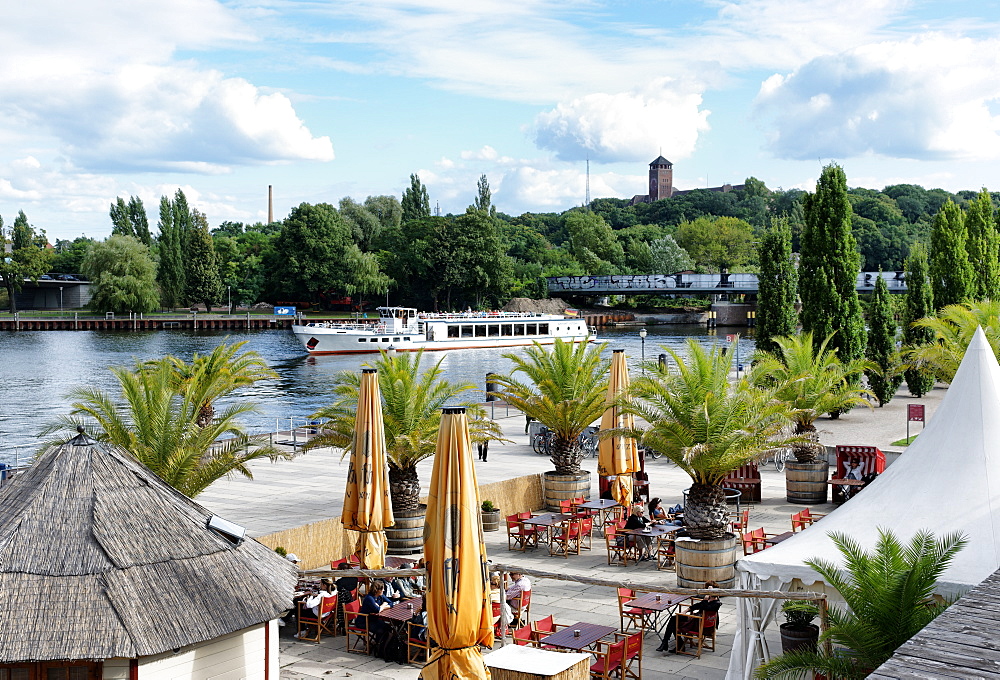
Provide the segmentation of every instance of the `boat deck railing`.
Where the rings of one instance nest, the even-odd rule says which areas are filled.
[[[544,315],[534,312],[512,312],[490,311],[488,312],[468,312],[446,313],[420,313],[417,317],[423,320],[472,319],[483,320],[523,318],[537,318]]]

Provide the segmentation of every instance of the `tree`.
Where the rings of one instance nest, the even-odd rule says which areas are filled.
[[[903,316],[903,342],[905,346],[910,347],[929,343],[933,338],[933,331],[926,327],[914,324],[918,320],[933,315],[935,309],[932,298],[931,286],[928,277],[928,267],[926,250],[922,244],[916,243],[911,247],[910,255],[905,264],[905,279],[907,286]],[[908,365],[904,373],[909,392],[916,397],[921,397],[932,389],[935,381],[933,373]]]
[[[128,208],[125,200],[121,197],[117,197],[116,201],[110,205],[110,216],[112,223],[112,235],[135,236],[133,228],[128,216]]]
[[[22,209],[18,214],[8,236],[4,231],[2,218],[0,218],[0,279],[7,290],[10,312],[15,314],[17,310],[15,294],[22,289],[24,280],[29,279],[37,281],[38,277],[46,272],[52,257],[52,252],[45,248],[44,234],[36,234]],[[8,242],[11,246],[10,254],[5,251]]]
[[[499,230],[498,221],[486,211],[469,208],[466,213],[454,219],[436,220],[427,239],[427,248],[422,252],[428,262],[429,287],[434,297],[435,309],[440,301],[448,308],[472,306],[478,308],[498,302],[508,294],[512,273],[512,265]]]
[[[207,424],[198,424],[210,394],[216,399],[230,396],[234,389],[219,389],[218,364],[206,362],[179,368],[183,361],[169,356],[153,362],[136,362],[134,369],[114,366],[111,370],[118,382],[120,393],[114,396],[99,390],[81,387],[72,391],[69,397],[73,400],[71,415],[62,417],[44,430],[43,435],[75,428],[84,424],[95,438],[115,445],[124,450],[181,493],[193,498],[214,482],[235,472],[252,479],[248,462],[266,457],[272,460],[288,457],[266,443],[266,436],[249,436],[237,420],[241,415],[258,410],[253,402],[227,399],[227,406]],[[189,375],[187,380],[178,380],[179,374]]]
[[[168,197],[162,195],[159,210],[159,235],[157,241],[157,249],[159,260],[157,271],[157,282],[160,288],[161,304],[169,310],[185,303],[186,285],[185,272],[182,255],[183,251],[182,245],[183,239],[175,220],[174,206]]]
[[[896,346],[897,325],[893,313],[888,288],[884,278],[880,275],[876,281],[869,313],[869,328],[866,351],[866,358],[875,366],[866,371],[869,388],[881,407],[890,401],[901,384],[903,377],[899,369],[899,361]]]
[[[509,375],[493,377],[502,399],[551,430],[554,437],[551,460],[557,475],[578,475],[583,454],[578,442],[580,434],[604,413],[608,382],[609,361],[602,358],[604,345],[566,342],[557,338],[551,348],[545,348],[536,342],[522,353],[502,355],[513,362],[514,368]],[[518,374],[522,374],[528,381],[518,380]]]
[[[934,302],[938,309],[951,305],[968,301],[973,293],[973,272],[967,250],[967,234],[961,209],[949,199],[938,212],[934,219],[929,254],[929,272]]]
[[[966,209],[965,220],[968,235],[967,248],[969,262],[974,264],[971,297],[976,300],[990,299],[995,300],[1000,299],[1000,234],[998,234],[993,204],[989,193],[984,187]]]
[[[217,263],[213,240],[210,233],[207,220],[203,213],[193,209],[192,214],[192,230],[189,236],[186,251],[186,298],[191,301],[200,301],[205,305],[207,312],[211,313],[213,305],[217,304],[224,292]]]
[[[985,300],[979,302],[950,305],[940,310],[937,316],[929,316],[915,321],[913,325],[930,333],[932,338],[924,343],[913,346],[905,353],[912,366],[930,372],[943,382],[951,383],[977,328],[981,326],[996,356],[1000,356],[1000,301]]]
[[[344,292],[350,277],[345,266],[345,253],[352,242],[350,228],[332,205],[322,203],[314,205],[303,203],[293,209],[284,222],[280,233],[274,241],[273,257],[270,266],[270,286],[275,293],[285,299],[319,302],[321,292],[328,291]]]
[[[358,294],[363,302],[366,296],[372,293],[385,294],[392,283],[392,279],[382,272],[378,259],[373,253],[363,253],[356,244],[351,244],[347,249],[345,256],[345,265],[351,276],[345,286],[344,292],[352,296]]]
[[[110,213],[112,224],[112,235],[134,236],[145,245],[150,246],[152,241],[145,209],[141,199],[136,196],[130,196],[127,205],[123,198],[119,197],[111,204]]]
[[[686,251],[680,247],[672,236],[667,235],[662,238],[652,241],[649,245],[651,260],[651,268],[647,273],[670,274],[694,269],[694,263]]]
[[[787,218],[776,218],[764,233],[758,246],[758,258],[760,265],[758,280],[758,298],[755,333],[759,350],[775,353],[779,348],[772,338],[780,336],[791,336],[795,334],[798,319],[795,307],[798,277],[791,251],[791,232]]]
[[[402,222],[407,222],[431,216],[428,192],[426,188],[421,182],[418,175],[411,173],[410,178],[411,185],[403,193],[401,204],[402,216],[401,215]]]
[[[749,223],[734,217],[700,217],[691,222],[684,222],[677,229],[676,240],[691,256],[697,264],[706,266],[717,272],[722,272],[747,265],[753,258],[753,229]]]
[[[611,228],[600,216],[593,213],[575,210],[566,213],[564,220],[565,228],[569,236],[568,249],[588,274],[611,274],[617,272],[624,258],[624,251]]]
[[[92,288],[91,307],[99,312],[130,313],[145,313],[155,310],[159,303],[155,274],[156,269],[147,247],[133,236],[113,235],[102,243],[96,243],[90,248],[82,266],[83,273],[91,282]]]
[[[798,462],[811,462],[817,459],[818,450],[815,441],[815,420],[825,412],[843,411],[858,405],[869,405],[866,398],[869,393],[858,386],[859,379],[865,370],[873,368],[870,363],[860,359],[846,362],[839,359],[836,350],[828,347],[832,338],[828,337],[817,346],[811,333],[806,332],[789,337],[773,337],[773,342],[779,347],[775,353],[759,351],[754,354],[748,379],[754,386],[774,388],[776,398],[786,403],[793,409],[792,420],[795,426],[795,434],[802,437],[802,441],[793,445],[792,449]]]
[[[504,441],[499,426],[487,417],[484,409],[473,401],[464,399],[465,394],[475,389],[475,385],[452,383],[443,378],[442,358],[425,370],[422,365],[423,350],[414,353],[382,354],[373,367],[377,370],[382,401],[385,440],[389,467],[389,483],[394,514],[412,513],[419,508],[420,484],[417,469],[418,463],[434,455],[443,406],[464,406],[469,416],[470,435],[474,443],[491,440]],[[311,439],[305,449],[330,446],[341,448],[347,456],[352,446],[360,385],[360,372],[343,371],[335,377],[333,389],[334,401],[310,417],[323,420],[320,435]]]
[[[846,363],[860,358],[863,354],[866,342],[864,324],[856,288],[857,277],[860,270],[860,257],[851,229],[851,206],[847,196],[846,177],[842,167],[832,164],[824,168],[814,194],[807,194],[804,201],[805,223],[802,236],[799,281],[802,309],[800,317],[803,331],[811,333],[818,350],[821,344],[835,350],[839,359]]]
[[[491,198],[491,191],[487,177],[484,173],[480,178],[477,185],[477,195],[472,206],[469,206],[474,210],[488,213],[490,217],[496,217],[496,207],[492,205]]]
[[[730,528],[728,508],[722,482],[731,471],[758,458],[766,451],[791,441],[783,432],[791,422],[791,406],[774,398],[774,388],[754,386],[744,379],[733,383],[729,380],[732,356],[717,345],[708,350],[694,339],[689,339],[685,356],[665,346],[677,368],[670,370],[658,367],[632,382],[629,399],[624,402],[623,409],[649,424],[647,429],[637,428],[633,433],[646,446],[660,452],[691,477],[692,481],[685,505],[685,521],[690,537],[709,539],[722,538]]]
[[[898,648],[944,611],[952,602],[938,599],[935,593],[937,581],[968,541],[959,533],[948,534],[936,540],[931,532],[919,530],[905,546],[890,530],[879,529],[879,539],[872,551],[867,551],[846,533],[831,533],[830,537],[841,553],[843,565],[819,559],[807,560],[807,564],[841,595],[847,607],[830,604],[828,611],[829,628],[822,634],[817,649],[790,652],[777,657],[758,668],[755,673],[756,679],[793,678],[820,676],[848,680],[865,678],[889,659]],[[821,651],[827,641],[837,645],[832,654]]]
[[[72,241],[66,240],[57,240],[54,246],[55,254],[50,263],[51,270],[54,272],[75,275],[82,275],[82,263],[90,248],[98,241],[81,235]]]

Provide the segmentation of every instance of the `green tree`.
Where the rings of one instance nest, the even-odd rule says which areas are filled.
[[[490,440],[504,441],[498,424],[486,417],[486,411],[469,397],[475,385],[452,383],[443,377],[442,358],[425,370],[422,363],[423,350],[413,353],[382,354],[373,366],[377,370],[381,395],[392,507],[395,514],[412,513],[419,508],[420,484],[416,465],[435,454],[442,406],[464,406],[469,416],[470,435],[474,443]],[[343,371],[336,375],[333,386],[334,401],[310,417],[323,420],[320,435],[307,442],[306,449],[330,446],[344,449],[346,456],[352,447],[361,377],[359,372]]]
[[[707,349],[694,339],[689,339],[684,356],[664,345],[676,368],[669,370],[657,368],[634,381],[623,409],[649,424],[634,431],[644,445],[660,452],[691,477],[692,481],[685,506],[685,523],[692,538],[714,539],[723,537],[731,526],[722,481],[733,470],[762,456],[765,451],[793,440],[783,433],[791,422],[791,406],[774,398],[774,388],[752,386],[745,378],[734,383],[729,380],[732,356],[717,345]]]
[[[470,306],[481,308],[499,302],[509,291],[513,268],[500,233],[498,221],[486,211],[470,208],[458,218],[436,221],[427,243],[428,247],[423,253],[428,261],[429,284],[435,300],[435,308],[442,301],[447,309]]]
[[[967,250],[967,233],[961,209],[949,199],[941,208],[935,217],[932,230],[929,254],[929,270],[934,302],[938,309],[970,300],[973,293],[973,272]]]
[[[51,251],[45,248],[44,234],[36,234],[22,209],[19,213],[9,234],[5,233],[2,218],[0,218],[0,279],[7,291],[10,311],[15,314],[17,310],[15,294],[21,290],[25,279],[36,280],[47,271],[52,257]],[[12,247],[7,254],[7,243]]]
[[[186,282],[183,260],[183,239],[175,220],[174,205],[168,197],[162,196],[160,200],[157,248],[158,259],[157,280],[160,290],[161,304],[169,310],[185,304]]]
[[[211,313],[213,305],[217,305],[224,292],[217,263],[213,240],[210,233],[207,220],[202,212],[192,210],[192,230],[189,236],[186,251],[186,296],[189,301],[201,301],[205,306],[207,312]]]
[[[788,404],[793,410],[791,418],[795,426],[795,432],[803,441],[793,444],[792,449],[798,462],[814,462],[822,449],[816,443],[815,421],[825,412],[844,411],[859,405],[870,405],[866,398],[870,394],[858,386],[861,375],[873,365],[862,359],[844,362],[839,359],[836,351],[828,347],[831,337],[827,338],[817,346],[811,333],[805,332],[788,337],[776,337],[772,340],[779,347],[775,353],[760,351],[754,353],[748,379],[751,383],[763,388],[773,388],[777,399]]]
[[[995,355],[1000,357],[1000,301],[984,300],[979,302],[950,305],[940,310],[937,316],[929,316],[915,321],[913,325],[932,334],[929,341],[911,347],[906,354],[911,366],[930,372],[943,382],[951,383],[977,328],[982,327]]]
[[[727,271],[735,267],[743,267],[751,262],[754,252],[753,242],[754,238],[752,226],[740,218],[725,217],[700,217],[690,222],[684,222],[677,229],[676,240],[691,256],[697,264],[708,267],[717,272]]]
[[[150,246],[152,241],[145,209],[141,199],[136,196],[130,196],[127,205],[123,198],[119,197],[111,204],[110,213],[112,224],[112,235],[134,236],[145,245]]]
[[[974,262],[971,297],[976,300],[989,299],[993,300],[1000,299],[1000,237],[998,233],[993,204],[989,193],[984,187],[966,208],[965,221],[968,235],[967,250],[970,264]]]
[[[386,293],[393,281],[382,270],[377,257],[372,253],[365,253],[355,244],[350,244],[345,254],[345,264],[350,275],[345,287],[344,292],[352,296],[359,295],[362,303],[368,295],[373,293],[382,294]]]
[[[214,482],[235,472],[252,479],[248,462],[266,457],[272,460],[288,457],[267,444],[266,436],[249,436],[238,420],[241,415],[257,411],[256,405],[251,401],[227,399],[227,406],[207,424],[199,425],[208,393],[216,398],[229,397],[233,390],[219,389],[218,365],[206,361],[179,369],[180,360],[169,356],[153,362],[136,362],[135,368],[115,367],[111,369],[118,383],[120,394],[112,395],[99,390],[81,387],[71,391],[72,411],[44,430],[43,435],[74,429],[84,424],[96,439],[113,444],[124,450],[181,493],[193,498]],[[178,380],[179,373],[190,375],[189,379]]]
[[[911,247],[910,255],[905,264],[905,279],[907,287],[903,317],[903,342],[905,346],[910,347],[929,343],[933,338],[933,331],[926,327],[914,324],[918,320],[933,315],[935,309],[932,298],[931,286],[928,277],[928,266],[926,250],[922,244],[916,243]],[[921,397],[932,389],[935,381],[933,373],[908,364],[904,374],[909,392],[916,397]]]
[[[332,205],[324,203],[314,205],[303,203],[293,209],[284,222],[280,233],[274,241],[273,257],[269,268],[271,289],[278,295],[291,300],[319,301],[321,292],[330,291],[345,292],[350,277],[345,265],[345,256],[348,246],[352,243],[350,228]]]
[[[113,235],[102,243],[95,243],[90,249],[82,264],[83,273],[91,282],[92,288],[91,307],[97,311],[123,314],[131,312],[146,313],[155,310],[159,303],[155,274],[155,265],[146,246],[133,236]]]
[[[887,285],[883,277],[878,275],[869,312],[869,328],[866,351],[866,358],[875,366],[866,372],[869,388],[881,407],[890,401],[901,384],[903,377],[900,371],[898,353],[896,347],[897,324],[893,313]]]
[[[122,197],[117,197],[115,202],[110,205],[110,216],[112,224],[112,235],[135,236],[132,225],[128,215],[128,207],[125,201]]]
[[[865,678],[889,659],[898,648],[944,611],[952,602],[936,598],[935,591],[937,581],[968,541],[960,534],[954,532],[936,540],[931,532],[919,530],[905,546],[890,530],[879,529],[880,538],[872,551],[867,551],[847,534],[831,533],[830,537],[841,553],[843,565],[820,559],[806,560],[807,564],[841,595],[846,606],[830,605],[828,611],[829,628],[822,635],[817,649],[795,651],[778,656],[757,669],[754,676],[759,679],[786,679],[819,676],[849,680]],[[835,646],[831,654],[822,651],[827,640]]]
[[[82,275],[82,263],[91,247],[97,242],[93,239],[81,235],[72,241],[66,240],[57,240],[54,246],[55,254],[50,264],[51,270],[58,273],[77,275]]]
[[[428,192],[426,188],[421,182],[418,175],[411,173],[410,178],[411,186],[404,191],[401,202],[402,222],[407,222],[424,218],[430,217],[431,215]]]
[[[814,194],[807,194],[804,203],[805,223],[802,235],[799,281],[802,308],[800,319],[803,331],[810,332],[817,346],[829,344],[842,362],[849,362],[862,357],[866,342],[865,329],[856,288],[860,265],[860,257],[851,229],[851,206],[847,196],[846,176],[840,166],[832,164],[824,168]]]
[[[551,460],[557,475],[580,475],[583,453],[578,442],[580,434],[604,413],[610,362],[602,357],[603,344],[565,342],[557,338],[550,349],[536,342],[522,353],[502,355],[513,362],[514,368],[509,375],[495,376],[494,381],[499,387],[499,394],[505,401],[550,429],[554,436]],[[527,380],[521,381],[517,374],[522,374]]]
[[[592,274],[611,274],[617,272],[624,259],[624,250],[609,225],[600,216],[593,213],[574,210],[565,214],[564,219],[565,228],[569,236],[568,250],[583,267],[586,272]]]
[[[758,246],[758,259],[760,264],[758,298],[755,333],[759,350],[775,353],[779,348],[772,338],[780,336],[791,336],[795,334],[798,320],[795,308],[798,276],[791,250],[791,230],[787,218],[781,217],[773,220],[771,225],[764,233]]]
[[[491,217],[496,217],[496,208],[492,203],[490,186],[486,175],[485,174],[480,177],[477,186],[477,195],[474,200],[473,204],[470,208],[477,211],[481,211],[486,213]]]
[[[652,241],[649,245],[651,260],[651,268],[647,273],[670,274],[694,269],[694,263],[688,254],[675,240],[672,236],[667,235],[662,238]]]

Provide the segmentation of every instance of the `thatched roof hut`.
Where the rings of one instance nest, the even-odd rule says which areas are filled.
[[[58,660],[135,659],[205,642],[275,619],[289,606],[296,578],[294,566],[251,538],[236,544],[206,525],[213,514],[170,487],[127,455],[82,434],[63,445],[51,447],[0,492],[0,663]]]

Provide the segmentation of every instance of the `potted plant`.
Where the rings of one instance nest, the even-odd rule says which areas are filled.
[[[783,653],[801,649],[815,651],[820,628],[812,622],[818,614],[818,607],[814,602],[801,600],[787,600],[780,609],[785,616],[786,622],[780,625],[781,644]]]
[[[483,531],[498,531],[500,520],[500,510],[496,508],[492,501],[488,500],[483,500],[481,506],[481,519]]]

